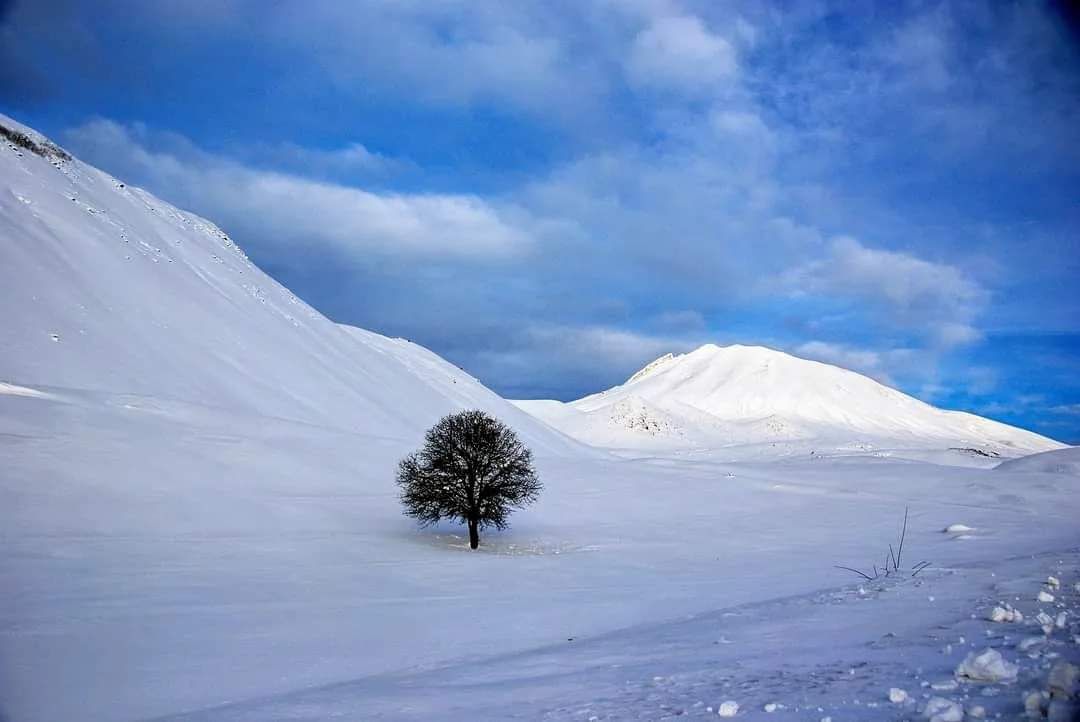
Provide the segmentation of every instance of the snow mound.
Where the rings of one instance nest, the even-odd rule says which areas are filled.
[[[998,465],[995,469],[1006,472],[1030,472],[1080,475],[1080,447],[1068,447],[1027,456],[1022,458],[1007,460]]]

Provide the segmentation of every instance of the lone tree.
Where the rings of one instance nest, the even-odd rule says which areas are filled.
[[[536,501],[542,486],[533,469],[531,451],[522,444],[512,430],[495,418],[479,410],[469,410],[446,416],[426,432],[424,447],[400,461],[397,478],[406,515],[417,519],[425,527],[445,519],[456,519],[468,524],[471,549],[479,546],[479,528],[489,526],[501,529],[507,527],[510,511]]]

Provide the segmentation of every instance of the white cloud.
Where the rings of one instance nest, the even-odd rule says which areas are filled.
[[[638,367],[666,353],[683,351],[700,345],[690,339],[648,335],[614,328],[598,327],[569,328],[552,326],[534,328],[531,334],[537,346],[557,344],[574,357],[588,357],[605,368],[620,367]]]
[[[532,397],[543,396],[547,388],[577,388],[581,396],[622,382],[646,364],[669,352],[680,353],[689,351],[711,340],[698,334],[687,335],[647,334],[599,325],[574,326],[542,323],[522,329],[509,349],[479,349],[471,354],[470,367],[475,366],[480,377],[490,373],[517,379],[508,385],[515,387],[513,393]],[[535,374],[538,368],[544,369],[542,375]]]
[[[1035,411],[1046,411],[1046,397],[1041,394],[1020,394],[1009,398],[992,401],[976,408],[977,413],[994,417],[1029,414]],[[1080,404],[1050,407],[1049,412],[1065,415],[1080,415]]]
[[[701,333],[705,331],[707,324],[703,314],[696,310],[685,309],[663,312],[649,319],[648,323],[659,330],[673,333],[682,332],[694,332]]]
[[[582,22],[589,9],[568,8],[564,13],[537,3],[415,2],[342,3],[335,0],[314,0],[301,4],[271,4],[261,11],[257,31],[271,44],[315,66],[343,92],[394,97],[449,107],[489,104],[504,109],[521,110],[556,121],[572,122],[577,116],[599,113],[597,102],[605,96],[610,81],[591,52],[575,52],[575,35],[583,31]],[[602,34],[586,35],[592,41]]]
[[[723,109],[715,109],[710,115],[710,121],[714,129],[721,134],[738,136],[742,141],[755,142],[761,144],[772,145],[774,141],[772,133],[758,114],[752,112]]]
[[[181,205],[188,205],[210,216],[234,232],[239,226],[245,229],[243,236],[263,244],[323,246],[349,256],[368,254],[417,255],[436,257],[498,258],[520,254],[531,246],[531,235],[509,219],[515,209],[498,209],[479,197],[459,194],[374,193],[362,189],[279,172],[256,170],[231,160],[207,154],[173,136],[161,139],[167,150],[154,148],[155,136],[138,127],[126,127],[107,120],[96,120],[68,132],[67,139],[88,159],[108,159],[106,165],[155,190]]]
[[[691,92],[707,91],[734,77],[737,71],[736,51],[728,40],[710,31],[698,17],[682,15],[657,18],[635,37],[626,64],[626,72],[631,83],[640,86]]]
[[[966,323],[943,323],[934,328],[934,339],[941,348],[950,348],[968,345],[981,340],[984,336],[979,330]]]
[[[861,373],[890,386],[897,386],[893,374],[910,372],[913,366],[923,354],[912,349],[897,348],[878,351],[858,348],[845,344],[813,340],[796,346],[793,350],[795,355],[831,364]]]
[[[840,290],[849,289],[870,295],[880,295],[896,308],[906,311],[926,305],[954,307],[958,310],[965,310],[984,301],[985,291],[953,266],[926,261],[908,253],[896,252],[867,248],[853,238],[838,238],[833,242],[831,259],[822,276]]]
[[[931,11],[907,21],[894,31],[889,42],[885,43],[881,53],[884,60],[901,70],[901,79],[917,88],[935,92],[947,91],[953,80],[949,65],[951,46],[949,35],[951,30],[949,19],[945,10],[940,6]]]
[[[411,163],[375,152],[356,142],[334,149],[317,149],[286,142],[268,145],[256,145],[248,149],[238,148],[244,157],[258,163],[287,168],[302,176],[348,176],[377,177],[395,173],[411,168]]]
[[[971,366],[964,370],[962,378],[958,379],[957,386],[964,389],[967,393],[976,396],[983,396],[995,390],[999,382],[999,374],[997,370],[991,367]]]
[[[981,334],[970,324],[989,300],[989,294],[982,286],[954,266],[928,261],[909,253],[869,248],[852,238],[842,237],[831,242],[827,257],[806,264],[786,273],[782,281],[794,295],[822,295],[846,298],[872,304],[880,310],[880,318],[894,325],[923,327],[934,342],[944,348],[968,344],[981,338]]]
[[[873,351],[854,349],[848,346],[815,340],[804,343],[795,348],[795,353],[800,356],[825,362],[865,373],[871,373],[880,370],[881,364],[881,355]]]

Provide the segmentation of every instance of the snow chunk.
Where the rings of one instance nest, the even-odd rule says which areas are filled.
[[[968,714],[971,718],[978,719],[984,719],[986,716],[986,709],[981,705],[974,705],[968,709]]]
[[[1031,636],[1023,639],[1017,643],[1016,648],[1020,653],[1030,653],[1036,651],[1041,647],[1046,644],[1047,640],[1045,636]]]
[[[893,687],[889,691],[889,701],[895,704],[902,704],[909,699],[907,692],[902,689]]]
[[[780,706],[776,703],[766,703],[763,708],[765,712],[770,713],[775,712]]]
[[[729,700],[721,703],[718,709],[718,715],[722,717],[734,717],[738,713],[739,707],[737,702]]]
[[[998,623],[1013,622],[1021,622],[1024,618],[1021,612],[1008,605],[1003,606],[995,606],[989,614],[989,620]]]
[[[971,652],[956,669],[955,673],[957,677],[974,681],[991,682],[1008,682],[1015,681],[1018,671],[1018,666],[1005,660],[997,650],[987,649],[981,652]]]
[[[1040,591],[1037,596],[1037,601],[1044,603],[1052,603],[1055,599],[1054,595],[1048,592],[1044,591]]]
[[[1061,659],[1052,669],[1049,675],[1047,683],[1051,697],[1067,699],[1073,695],[1080,682],[1080,668]]]
[[[1049,575],[1047,579],[1046,585],[1052,589],[1058,589],[1060,586],[1060,580],[1052,575]]]
[[[1038,691],[1033,691],[1026,694],[1024,698],[1024,705],[1026,714],[1030,717],[1039,718],[1043,717],[1044,709],[1048,700],[1045,693]]]
[[[932,697],[927,703],[924,712],[924,716],[928,718],[931,722],[962,722],[963,718],[963,709],[961,705],[948,699],[940,697]]]
[[[943,529],[943,533],[948,533],[953,534],[970,532],[975,531],[975,528],[962,524],[953,524]]]

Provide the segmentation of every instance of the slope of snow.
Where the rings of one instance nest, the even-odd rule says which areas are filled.
[[[1050,451],[1010,460],[1003,462],[995,468],[1000,471],[1013,473],[1020,472],[1031,472],[1065,474],[1080,475],[1080,447],[1070,447],[1066,448]]]
[[[761,347],[734,346],[722,347],[708,344],[682,356],[667,355],[646,366],[621,385],[568,404],[577,414],[570,413],[551,403],[514,402],[571,435],[598,446],[641,448],[684,446],[708,448],[758,444],[779,444],[787,448],[807,449],[862,443],[868,448],[914,447],[974,449],[989,456],[1013,456],[1059,448],[1062,444],[1027,431],[965,413],[939,409],[854,372]]]
[[[45,385],[108,393],[147,395],[232,411],[296,420],[363,433],[414,439],[444,413],[465,407],[482,408],[511,423],[538,451],[565,452],[576,445],[502,400],[475,379],[414,344],[334,324],[257,268],[226,234],[209,221],[179,209],[79,161],[39,155],[4,141],[0,146],[0,236],[3,240],[0,268],[0,308],[11,309],[0,326],[0,382],[31,387]],[[32,131],[1,115],[0,124],[46,142]]]

